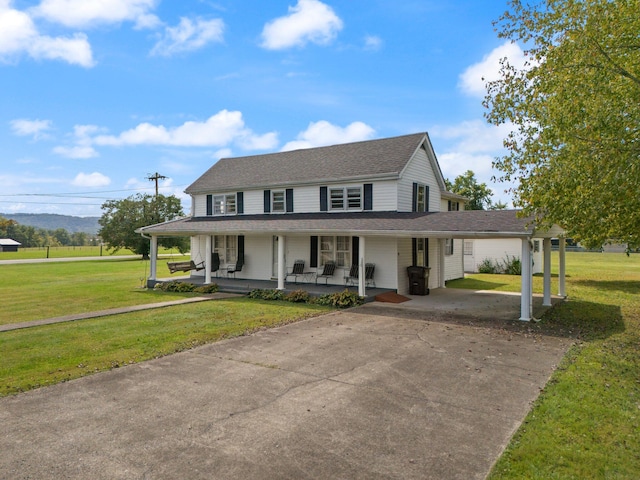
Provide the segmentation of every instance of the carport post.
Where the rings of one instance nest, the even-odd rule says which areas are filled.
[[[565,283],[565,271],[566,265],[565,261],[566,259],[565,238],[561,237],[559,240],[559,288],[558,295],[566,298]]]
[[[286,237],[282,235],[278,235],[278,290],[284,290],[285,288],[286,265],[285,264],[285,243]]]
[[[212,248],[212,237],[208,234],[205,239],[205,253],[206,251],[205,260],[205,284],[210,284],[212,280],[211,274],[212,274],[211,270],[212,266],[211,264]]]
[[[156,280],[157,270],[157,259],[158,241],[157,236],[152,235],[150,241],[150,269],[149,280]]]
[[[359,256],[358,263],[359,267],[358,288],[358,295],[362,297],[366,297],[366,289],[365,266],[365,240],[364,236],[359,236]]]
[[[543,254],[544,258],[543,263],[543,306],[552,306],[551,299],[551,238],[544,238],[543,243]]]
[[[522,238],[522,247],[521,252],[522,256],[521,267],[521,315],[519,320],[524,321],[530,321],[532,317],[532,307],[531,303],[532,297],[531,252],[528,238]]]

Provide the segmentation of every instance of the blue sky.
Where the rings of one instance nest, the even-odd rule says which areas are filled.
[[[44,0],[38,1],[0,0],[0,213],[41,212],[86,216],[101,214],[100,205],[106,200],[154,190],[154,184],[145,178],[156,172],[169,178],[160,182],[161,193],[181,196],[187,214],[190,204],[183,190],[220,158],[394,136],[428,131],[445,177],[450,179],[470,169],[495,192],[494,200],[510,201],[503,185],[493,184],[491,162],[501,151],[505,128],[490,127],[483,119],[484,78],[495,78],[500,57],[507,56],[515,62],[523,55],[519,47],[498,39],[491,22],[507,9],[506,0],[266,0]]]

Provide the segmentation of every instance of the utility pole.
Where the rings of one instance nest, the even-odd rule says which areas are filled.
[[[159,193],[158,180],[162,179],[166,179],[168,177],[159,174],[157,171],[154,175],[148,174],[150,175],[146,177],[149,181],[155,181],[155,196],[157,197]]]

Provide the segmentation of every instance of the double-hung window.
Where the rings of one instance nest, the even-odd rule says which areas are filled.
[[[339,188],[329,188],[330,206],[330,210],[362,210],[362,187],[343,187]]]
[[[237,261],[237,236],[229,235],[216,235],[214,238],[214,252],[218,253],[221,263],[233,263]]]
[[[459,202],[449,200],[448,203],[448,211],[459,211],[460,207],[460,206]]]
[[[271,193],[271,212],[278,213],[285,212],[286,207],[285,200],[285,190],[272,190]]]
[[[351,265],[351,237],[347,236],[320,236],[320,264],[323,265],[330,261],[335,261],[338,267],[347,267]]]
[[[454,239],[450,238],[446,239],[445,240],[445,255],[453,255],[454,247]]]
[[[236,215],[236,194],[214,195],[212,199],[212,215]]]
[[[413,183],[413,212],[429,212],[429,187],[426,185],[417,183]]]

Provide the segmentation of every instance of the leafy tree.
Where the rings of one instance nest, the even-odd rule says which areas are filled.
[[[134,231],[138,228],[174,219],[184,215],[179,199],[173,195],[169,196],[160,195],[154,196],[146,194],[138,194],[121,200],[109,200],[102,205],[103,214],[98,222],[101,227],[99,233],[101,237],[109,246],[110,250],[116,251],[122,248],[127,248],[149,259],[150,241]],[[158,245],[168,248],[176,248],[182,253],[188,252],[190,246],[188,238],[182,237],[159,238]]]
[[[492,192],[485,183],[478,183],[473,171],[467,170],[464,174],[457,176],[452,184],[449,180],[445,180],[448,190],[454,193],[467,197],[469,200],[465,205],[465,210],[483,210],[491,205]]]
[[[588,246],[599,246],[611,239],[638,246],[640,237],[640,99],[640,7],[637,0],[542,0],[526,2],[510,0],[510,9],[495,23],[500,37],[524,44],[527,63],[520,69],[503,59],[500,79],[488,83],[484,104],[488,109],[487,120],[495,125],[512,124],[515,129],[503,142],[509,153],[493,162],[503,180],[515,182],[514,205],[523,207],[526,214],[533,214],[542,225],[559,224]]]

